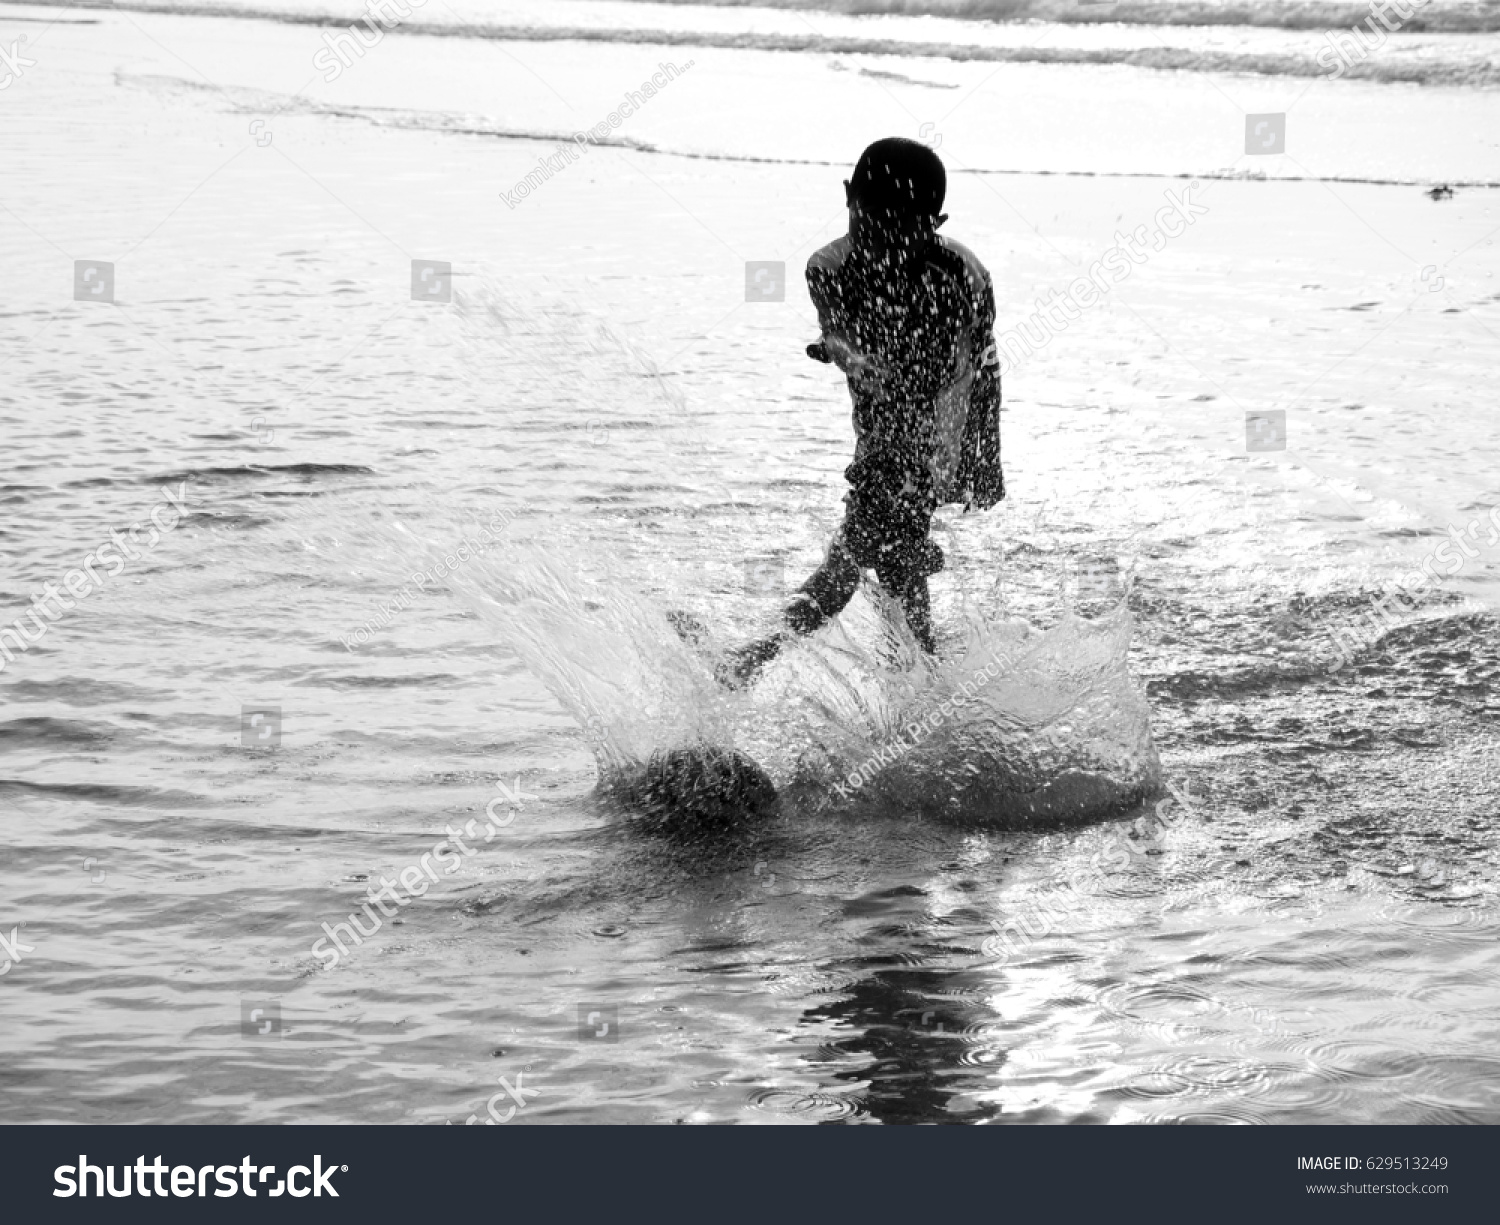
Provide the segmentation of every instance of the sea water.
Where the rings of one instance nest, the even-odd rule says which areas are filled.
[[[321,93],[311,62],[331,26],[156,13],[7,7],[0,26],[37,64],[4,93],[7,141],[4,623],[135,522],[140,546],[4,666],[0,931],[16,950],[0,982],[9,1046],[0,1109],[12,1121],[466,1121],[514,1073],[542,1091],[511,1121],[1493,1121],[1496,850],[1493,409],[1496,316],[1493,92],[1446,68],[1422,84],[1263,71],[1289,46],[1310,66],[1322,32],[999,27],[618,5],[608,20],[687,40],[389,35]],[[1005,377],[1006,503],[984,515],[939,514],[938,663],[918,659],[875,589],[741,696],[711,685],[712,651],[767,631],[836,528],[851,442],[846,392],[801,350],[816,333],[797,269],[842,227],[840,182],[863,140],[927,124],[952,170],[948,228],[993,270],[1002,329],[1017,324],[1196,177],[1209,212]],[[694,737],[733,744],[764,762],[784,791],[783,812],[746,836],[705,847],[641,835],[597,795],[600,774]],[[693,65],[619,133],[511,210],[500,196],[668,59]],[[1239,60],[1093,64],[1081,51],[1213,41]],[[1479,71],[1494,35],[1453,30],[1393,56]],[[868,40],[1064,48],[1060,62],[950,59]],[[1245,114],[1286,113],[1287,157],[1246,157]],[[746,260],[786,263],[785,301],[746,302]],[[457,870],[368,901],[455,836]],[[113,264],[113,303],[73,299],[74,260]],[[451,302],[412,299],[412,259],[451,263]],[[1285,450],[1246,451],[1248,415],[1287,411]],[[606,19],[583,4],[506,18],[526,28]],[[768,47],[806,21],[860,46]],[[367,934],[330,963],[326,933],[354,916]],[[672,609],[705,623],[702,652],[669,631]],[[498,542],[471,559],[456,550],[486,524]],[[1386,598],[1427,561],[1440,578]]]

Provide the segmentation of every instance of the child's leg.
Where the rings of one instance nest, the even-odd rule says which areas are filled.
[[[842,530],[834,538],[823,563],[798,590],[798,597],[787,609],[784,616],[787,625],[797,635],[806,635],[814,632],[846,607],[858,587],[860,570],[844,543]]]
[[[924,651],[935,653],[927,576],[942,569],[942,552],[927,539],[932,511],[925,498],[894,497],[878,486],[851,490],[845,518],[822,565],[799,589],[798,597],[784,612],[786,631],[751,643],[732,652],[716,669],[720,681],[733,689],[749,683],[780,651],[789,636],[813,633],[844,609],[857,589],[862,568],[874,569],[883,587],[902,601],[909,627]]]
[[[941,570],[944,563],[942,552],[929,538],[932,510],[929,499],[914,491],[890,499],[880,506],[878,515],[873,516],[866,555],[859,560],[874,569],[882,587],[901,602],[908,626],[922,649],[931,655],[936,651],[931,618],[928,576]]]
[[[901,597],[908,625],[922,649],[928,654],[936,654],[936,649],[930,611],[930,597],[927,575],[921,575],[911,580]]]
[[[814,632],[844,609],[857,588],[861,571],[844,544],[842,528],[832,542],[823,563],[798,590],[798,597],[784,610],[783,619],[789,633],[800,636]],[[719,680],[736,689],[747,683],[778,654],[788,637],[788,633],[779,633],[770,637],[752,642],[734,651],[719,668]]]

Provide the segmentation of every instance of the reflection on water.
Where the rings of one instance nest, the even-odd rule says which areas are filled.
[[[666,224],[591,234],[577,286],[477,265],[450,309],[393,314],[405,267],[381,249],[311,248],[306,234],[347,232],[322,194],[277,182],[224,244],[225,197],[162,236],[161,289],[114,312],[17,307],[26,332],[8,368],[5,621],[177,481],[192,479],[185,522],[4,669],[0,734],[0,931],[30,946],[0,981],[7,1036],[0,1117],[52,1121],[435,1122],[481,1113],[499,1077],[526,1071],[526,1121],[1500,1121],[1496,1036],[1496,634],[1491,614],[1437,591],[1335,673],[1317,663],[1322,635],[1371,607],[1418,542],[1410,510],[1289,463],[1226,459],[1197,433],[1212,397],[1122,311],[1074,333],[1011,388],[1005,425],[1014,496],[991,516],[939,519],[950,568],[933,584],[947,669],[910,678],[891,666],[881,609],[868,598],[743,701],[719,695],[663,615],[684,608],[722,645],[765,631],[780,597],[746,581],[745,560],[778,564],[788,586],[814,567],[836,521],[849,440],[844,392],[799,357],[807,324],[792,312],[723,323],[699,252]],[[1432,392],[1401,402],[1399,474],[1386,435],[1347,427],[1362,402],[1309,405],[1308,430],[1347,440],[1362,479],[1406,482],[1488,513],[1482,468],[1494,349],[1471,344],[1457,359],[1424,290],[1422,308],[1368,351],[1370,387],[1399,388],[1416,368]],[[788,800],[774,820],[728,843],[684,845],[632,826],[596,793],[599,747],[636,755],[678,736],[730,741],[765,761]],[[1164,333],[1220,307],[1290,321],[1291,348],[1257,351],[1256,381],[1300,386],[1312,352],[1355,350],[1366,314],[1287,306],[1287,284],[1323,284],[1327,255],[1293,246],[1233,280],[1187,254],[1140,269],[1132,285]],[[330,971],[308,952],[325,922],[343,919],[494,799],[497,777],[524,796],[514,819]],[[950,721],[838,803],[829,794],[993,648],[1012,649],[1017,665],[970,717]],[[1219,183],[1215,215],[1258,236],[1276,207],[1341,234],[1347,217],[1315,186]],[[157,100],[139,92],[77,124],[77,173],[105,184]],[[981,818],[1069,771],[1116,785],[1023,820]],[[504,548],[434,579],[429,556],[502,511]],[[813,199],[834,181],[823,167],[764,167],[764,194]],[[1195,797],[1161,832],[1132,830],[1159,781]],[[395,146],[423,166],[433,147],[359,129],[348,148],[385,169]],[[1075,180],[1068,198],[1108,222],[1135,186]],[[245,748],[243,708],[280,710],[280,747]],[[274,1038],[242,1032],[245,1000],[277,1001],[285,1024]],[[578,1010],[615,1009],[616,1042],[581,1038]],[[455,218],[454,243],[480,252],[494,216]],[[1478,557],[1453,590],[1493,590],[1492,558]],[[50,182],[35,159],[16,168],[17,191]],[[980,235],[999,252],[1032,239],[1019,229]],[[207,171],[174,162],[183,198]],[[488,146],[461,169],[487,182]],[[1318,294],[1375,297],[1343,281]]]
[[[944,975],[915,968],[865,964],[858,967],[862,974],[837,1000],[808,1009],[809,1022],[827,1021],[851,1033],[808,1056],[809,1063],[830,1065],[832,1079],[859,1087],[849,1096],[854,1109],[882,1123],[966,1122],[984,1119],[988,1113],[971,1099],[975,1087],[960,1058],[973,1050],[962,1035],[966,1024],[957,1008],[934,1001],[947,979]]]

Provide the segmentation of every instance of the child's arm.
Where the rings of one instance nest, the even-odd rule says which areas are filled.
[[[819,341],[807,347],[808,355],[816,360],[837,365],[847,376],[854,390],[864,392],[877,391],[889,375],[889,370],[879,359],[858,349],[847,337],[848,324],[835,304],[836,291],[831,277],[821,270],[810,266],[807,272],[809,293],[818,315],[821,334]]]
[[[831,361],[839,367],[851,381],[861,387],[873,390],[881,384],[889,373],[887,366],[878,359],[860,351],[838,334],[825,331],[821,342]]]
[[[1001,463],[1000,428],[1001,383],[998,356],[994,338],[995,306],[992,282],[986,272],[977,299],[971,342],[971,355],[975,376],[971,389],[959,466],[954,482],[955,500],[963,502],[966,509],[989,509],[1005,497],[1005,489]]]

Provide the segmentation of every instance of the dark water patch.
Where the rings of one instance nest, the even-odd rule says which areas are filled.
[[[18,718],[0,722],[0,749],[39,746],[79,746],[98,747],[108,743],[114,734],[101,725],[48,717],[37,716]]]
[[[690,487],[642,482],[637,483],[607,486],[602,492],[609,497],[624,497],[640,495],[664,494],[676,497],[694,492]]]
[[[134,712],[141,707],[154,708],[176,696],[172,690],[153,690],[133,685],[115,683],[95,677],[65,676],[46,681],[19,679],[9,683],[7,690],[9,700],[18,703],[27,702],[44,703],[53,702],[76,707],[106,707],[122,709],[127,717],[147,717]]]
[[[836,1059],[831,1079],[860,1086],[850,1097],[873,1119],[889,1124],[973,1121],[990,1115],[992,1109],[973,1106],[966,1093],[984,1083],[977,1078],[1007,1060],[1006,1036],[985,1027],[984,1021],[937,994],[951,974],[937,969],[874,965],[866,958],[840,968],[848,983],[831,999],[813,1002],[805,1011],[801,1023],[820,1032],[831,1023],[848,1036],[821,1041],[806,1062],[826,1065]]]
[[[1148,691],[1153,698],[1168,697],[1185,702],[1208,700],[1241,700],[1278,690],[1299,688],[1305,682],[1322,674],[1322,670],[1311,663],[1300,665],[1265,664],[1230,670],[1186,671],[1162,678],[1154,678],[1149,682]]]
[[[850,917],[871,917],[909,908],[910,899],[926,899],[926,891],[914,885],[901,885],[847,900],[843,906],[843,912]]]
[[[890,80],[898,83],[945,90],[954,90],[962,87],[957,83],[939,82],[918,79],[900,73],[860,67],[858,71],[860,75],[879,80]],[[829,67],[843,68],[836,62]]]
[[[257,496],[269,501],[281,499],[294,499],[317,498],[323,495],[323,490],[310,488],[301,490],[279,489],[264,489],[257,492]]]
[[[309,676],[290,683],[293,687],[340,690],[397,690],[411,688],[446,688],[463,679],[453,674],[415,674],[399,676],[344,675],[329,675]]]
[[[1400,730],[1407,740],[1421,721],[1399,714],[1400,704],[1414,702],[1454,708],[1486,717],[1500,716],[1500,645],[1494,617],[1487,612],[1443,611],[1463,602],[1449,591],[1414,597],[1412,610],[1376,615],[1387,594],[1363,589],[1314,598],[1298,597],[1267,610],[1257,607],[1214,615],[1209,638],[1198,635],[1204,658],[1149,678],[1148,690],[1154,701],[1191,708],[1209,701],[1239,710],[1235,723],[1197,729],[1200,742],[1231,743],[1238,739],[1299,739],[1302,746],[1369,747]],[[1300,724],[1277,728],[1250,713],[1250,700],[1280,702],[1301,695],[1311,706]],[[1153,608],[1152,621],[1174,627],[1194,620],[1193,609],[1160,599]],[[1386,702],[1379,717],[1330,722],[1325,702],[1354,703],[1364,711]],[[1215,641],[1237,646],[1209,657],[1208,650]]]
[[[312,477],[327,475],[374,475],[376,470],[362,465],[346,464],[322,464],[305,462],[285,465],[243,465],[235,467],[218,467],[180,470],[149,479],[144,483],[153,484],[160,482],[201,482],[211,484],[227,484],[233,481],[285,476]]]
[[[213,526],[230,529],[243,529],[261,528],[271,525],[274,521],[270,518],[249,513],[216,511],[217,512],[206,512],[190,518],[211,520]]]
[[[1488,719],[1500,718],[1500,650],[1494,617],[1487,613],[1431,619],[1394,627],[1377,637],[1340,672],[1349,682],[1378,688],[1379,695],[1394,700],[1418,701]]]
[[[104,805],[115,805],[133,807],[153,807],[188,808],[203,807],[211,803],[208,798],[181,791],[119,785],[35,783],[17,779],[0,778],[0,794],[18,800],[33,798],[81,801]]]

